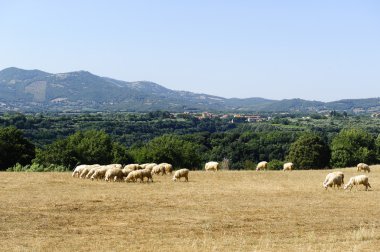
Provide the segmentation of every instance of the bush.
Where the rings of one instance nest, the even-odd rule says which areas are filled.
[[[256,168],[256,166],[257,164],[250,160],[246,160],[244,161],[244,165],[243,169],[248,170],[255,170]]]
[[[23,132],[19,130],[14,127],[8,127],[6,128],[0,128],[0,170],[5,170],[9,167],[11,167],[17,164],[25,165],[31,162],[31,161],[35,156],[35,146],[28,140],[23,136]]]
[[[289,154],[287,160],[294,163],[295,167],[301,169],[322,169],[329,165],[330,155],[330,151],[328,145],[317,135],[310,133],[303,135],[293,143],[290,147]]]
[[[356,166],[356,164],[362,162],[372,164],[376,162],[376,156],[375,141],[373,137],[368,133],[363,130],[359,129],[345,129],[340,132],[333,140],[331,144],[332,154],[331,160],[334,167],[343,167]]]
[[[46,166],[40,164],[34,163],[32,165],[28,165],[22,166],[22,165],[18,163],[12,167],[8,168],[7,171],[12,172],[64,172],[69,171],[71,170],[67,167],[59,165],[53,165],[53,164]]]
[[[268,162],[268,170],[282,170],[283,168],[283,164],[285,163],[279,160],[273,159],[275,160],[270,160],[272,161]]]

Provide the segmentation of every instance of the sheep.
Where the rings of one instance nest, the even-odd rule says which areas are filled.
[[[264,161],[260,161],[262,162],[259,162],[256,168],[256,171],[265,170],[267,169],[268,163],[269,162]]]
[[[368,181],[368,177],[365,175],[359,175],[357,176],[351,177],[349,181],[344,187],[344,189],[350,188],[350,192],[354,185],[356,186],[361,184],[365,186],[365,190],[368,191],[368,187],[371,188],[371,187]]]
[[[153,180],[151,172],[149,169],[142,169],[144,170],[139,170],[139,171],[141,174],[141,179],[143,183],[145,176],[148,180],[147,181],[148,183],[150,179],[152,183],[153,181]]]
[[[145,169],[146,167],[149,163],[143,163],[145,164],[140,164],[140,167],[142,167],[142,169]]]
[[[72,177],[79,177],[81,172],[82,172],[82,170],[86,168],[88,165],[84,164],[83,165],[75,166],[77,167],[73,170]]]
[[[175,171],[175,172],[172,179],[173,179],[173,181],[181,180],[179,179],[182,177],[184,177],[186,182],[188,182],[188,179],[189,169],[182,169]]]
[[[214,161],[211,161],[205,164],[205,170],[208,171],[212,171],[210,170],[217,171],[219,168],[219,163]]]
[[[104,166],[108,167],[113,168],[118,168],[122,169],[123,168],[121,164],[111,164],[107,165]]]
[[[283,166],[283,171],[292,171],[294,168],[294,164],[291,162],[287,162],[289,163],[285,163]]]
[[[362,171],[370,173],[368,172],[370,172],[370,168],[367,164],[363,163],[359,163],[357,166],[357,170],[358,172]]]
[[[165,171],[165,175],[166,173],[170,173],[171,174],[173,170],[173,166],[171,164],[167,163],[161,163],[160,165],[164,167]]]
[[[90,172],[92,168],[100,166],[97,164],[93,165],[87,165],[82,169],[80,174],[79,177],[84,179],[85,177],[86,179],[86,175]]]
[[[135,171],[133,170],[124,168],[122,169],[123,177],[127,177],[130,172]]]
[[[114,168],[108,169],[105,174],[105,181],[111,181],[109,180],[114,179],[114,181],[119,180],[117,179],[122,179],[124,174],[123,175],[122,169],[115,167]]]
[[[326,175],[325,181],[323,183],[324,186],[328,181],[330,178],[331,177],[340,176],[341,178],[341,184],[344,184],[344,176],[343,172],[339,171],[334,171],[336,172],[332,172]],[[333,184],[334,188],[336,184]]]
[[[102,166],[98,169],[97,169],[91,177],[91,180],[98,179],[96,180],[101,179],[103,179],[104,178],[106,173],[108,169],[109,169],[113,167]]]
[[[143,167],[142,165],[143,169],[146,169],[152,171],[153,167],[157,165],[156,163],[147,163],[146,165],[145,163]]]
[[[85,177],[87,179],[91,178],[91,177],[95,172],[97,170],[101,168],[101,166],[99,165],[94,166],[96,167],[91,168]]]
[[[324,182],[323,183],[323,187],[327,190],[328,187],[332,187],[334,186],[341,187],[344,183],[344,175],[343,173],[338,171],[339,172],[334,172],[327,174],[327,175]]]
[[[134,170],[136,171],[131,171],[126,178],[123,179],[127,182],[131,181],[136,182],[137,179],[140,179],[142,182],[142,175],[141,170]]]
[[[152,176],[154,174],[159,174],[161,173],[162,175],[166,174],[166,171],[164,166],[160,164],[155,166],[154,166],[151,171]]]
[[[134,170],[138,170],[143,168],[138,164],[129,164],[125,166],[124,169]]]

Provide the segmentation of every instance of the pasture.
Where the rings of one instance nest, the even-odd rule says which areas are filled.
[[[380,166],[371,166],[372,171],[368,175],[372,188],[367,193],[362,186],[349,192],[342,189],[324,189],[321,184],[329,170],[295,171],[290,172],[274,171],[250,171],[190,172],[189,182],[173,182],[170,176],[154,176],[154,183],[134,183],[95,181],[73,178],[70,173],[0,173],[0,242],[1,250],[12,251],[377,251],[380,247]],[[341,169],[345,174],[345,183],[352,176],[358,174],[354,168]]]

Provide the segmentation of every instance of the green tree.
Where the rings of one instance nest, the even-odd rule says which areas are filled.
[[[0,170],[5,170],[10,167],[14,166],[17,163],[24,165],[29,164],[35,156],[35,146],[28,140],[23,136],[23,131],[19,130],[14,127],[8,127],[4,128],[0,128]]]
[[[128,152],[127,148],[121,144],[117,142],[114,142],[112,146],[112,163],[116,163],[123,164],[132,163],[133,161],[133,160],[131,156]]]
[[[34,162],[47,166],[51,164],[62,165],[72,168],[78,164],[108,164],[117,162],[118,163],[126,163],[132,159],[129,156],[125,147],[117,143],[113,143],[109,135],[102,131],[90,130],[85,132],[80,131],[64,139],[58,140],[49,145],[43,150],[38,150]]]
[[[155,138],[142,147],[132,151],[135,161],[139,163],[153,162],[157,163],[166,162],[171,163],[175,167],[186,167],[191,169],[196,168],[200,168],[201,158],[201,153],[199,152],[200,146],[194,143],[181,139],[181,137],[176,135],[167,134],[162,136]]]
[[[89,164],[94,163],[105,164],[113,162],[112,151],[113,147],[111,137],[103,131],[90,130],[83,132],[79,131],[69,137],[68,140],[69,149],[74,150],[78,159],[80,163]]]
[[[52,164],[65,166],[72,168],[77,165],[80,161],[77,156],[75,150],[68,147],[67,139],[60,139],[47,146],[46,150],[38,148],[36,151],[36,157],[33,161],[33,163],[42,164],[40,165],[48,166]]]
[[[291,144],[287,158],[287,160],[293,162],[297,168],[302,169],[320,169],[324,168],[329,165],[330,155],[330,151],[328,145],[323,141],[321,137],[315,134],[309,133],[299,137],[295,142]]]
[[[377,162],[380,162],[380,133],[376,139],[375,143],[376,147],[376,154]]]
[[[334,167],[340,167],[355,166],[358,162],[363,162],[371,164],[375,162],[376,158],[375,142],[373,137],[365,131],[360,129],[344,129],[333,139],[331,144],[332,154],[331,162]]]

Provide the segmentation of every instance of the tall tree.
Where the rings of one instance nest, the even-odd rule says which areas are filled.
[[[291,144],[287,160],[293,162],[297,168],[302,169],[320,169],[324,168],[329,165],[330,155],[330,151],[328,145],[324,142],[322,138],[315,134],[309,133],[299,137],[295,142]]]
[[[334,167],[342,167],[355,166],[358,162],[363,162],[371,164],[375,162],[376,158],[375,142],[373,136],[361,129],[344,129],[334,138],[331,144],[332,154],[331,162]]]
[[[192,169],[195,168],[199,168],[201,160],[200,146],[194,143],[184,140],[180,136],[168,134],[155,138],[149,142],[144,146],[142,148],[136,149],[132,152],[136,162],[142,163],[149,162],[154,162],[158,163],[165,162],[171,163],[175,167],[184,167]]]
[[[23,131],[19,130],[14,127],[7,127],[5,128],[0,128],[0,170],[4,170],[15,165],[16,163],[20,163],[21,165],[25,165],[30,163],[35,156],[35,146],[28,140],[23,136]]]
[[[47,146],[46,149],[37,151],[35,162],[46,165],[52,164],[63,165],[72,168],[78,164],[108,164],[117,162],[118,163],[126,163],[131,160],[125,147],[117,143],[112,142],[110,136],[103,131],[90,130],[85,132],[80,131],[64,139],[58,140]]]

